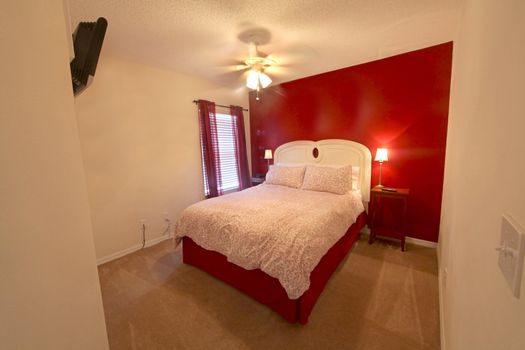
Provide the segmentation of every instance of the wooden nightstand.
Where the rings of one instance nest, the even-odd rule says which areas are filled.
[[[405,242],[407,223],[407,212],[408,198],[410,190],[406,189],[396,188],[395,191],[386,191],[385,188],[375,187],[371,190],[371,212],[369,225],[370,231],[369,244],[372,243],[377,235],[389,237],[401,240],[401,248],[403,252],[405,249]],[[402,206],[401,209],[400,226],[398,229],[394,229],[382,226],[377,226],[378,215],[383,209],[382,198],[389,198],[393,199]]]
[[[252,186],[255,186],[263,183],[266,180],[263,178],[257,177],[253,177],[252,176],[251,181]]]

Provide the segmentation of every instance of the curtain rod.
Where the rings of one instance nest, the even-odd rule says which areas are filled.
[[[223,105],[217,104],[215,104],[215,106],[225,108],[230,108],[230,106]],[[194,105],[195,104],[198,104],[198,100],[193,100]],[[244,108],[241,109],[244,111],[248,111],[248,109]]]

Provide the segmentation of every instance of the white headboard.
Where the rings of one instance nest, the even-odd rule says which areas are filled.
[[[278,147],[275,151],[275,164],[307,164],[332,166],[343,165],[351,165],[360,167],[359,185],[364,202],[369,202],[370,196],[371,162],[371,152],[367,147],[359,143],[353,141],[338,139],[329,139],[318,141],[309,141],[303,140],[286,143]],[[314,151],[316,148],[318,152],[318,156],[314,158]]]

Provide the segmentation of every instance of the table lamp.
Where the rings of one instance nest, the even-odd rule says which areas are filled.
[[[382,164],[384,161],[388,161],[388,152],[386,148],[378,148],[376,151],[375,161],[379,161],[380,166],[379,177],[379,185],[378,183],[377,187],[384,187],[382,184]]]
[[[273,157],[272,150],[270,149],[265,149],[264,155],[264,159],[266,159],[268,163],[268,169],[269,171],[270,160],[274,158]]]

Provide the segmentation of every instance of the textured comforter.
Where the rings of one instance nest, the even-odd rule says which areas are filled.
[[[300,190],[282,186],[263,184],[243,191],[199,202],[184,210],[175,227],[175,240],[178,244],[183,236],[187,236],[203,248],[221,253],[231,262],[248,270],[259,268],[270,276],[277,278],[291,299],[297,299],[309,288],[311,272],[327,252],[346,232],[349,226],[354,223],[364,208],[359,195],[354,194],[336,195],[331,193]]]

